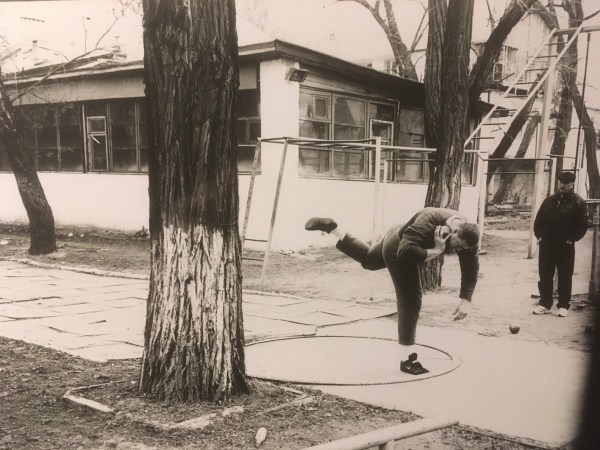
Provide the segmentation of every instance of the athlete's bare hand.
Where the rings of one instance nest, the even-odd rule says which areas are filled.
[[[459,304],[458,304],[453,312],[454,318],[453,320],[461,320],[465,318],[468,314],[470,312],[471,306],[471,302],[467,300],[463,299],[462,298]]]
[[[450,235],[449,231],[449,227],[445,226],[437,226],[434,232],[434,242],[435,248],[439,250],[444,251],[446,242]]]

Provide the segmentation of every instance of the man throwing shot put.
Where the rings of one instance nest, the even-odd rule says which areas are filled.
[[[454,320],[460,320],[466,317],[470,309],[470,302],[477,280],[479,266],[478,255],[479,232],[476,224],[470,222],[462,214],[455,210],[429,207],[418,212],[405,224],[392,227],[380,241],[370,246],[349,234],[331,218],[312,217],[305,225],[305,229],[311,231],[320,231],[331,234],[338,238],[336,247],[345,254],[358,262],[367,270],[379,270],[387,267],[394,284],[397,302],[398,322],[398,338],[401,349],[401,371],[415,375],[428,372],[417,359],[417,355],[413,350],[415,342],[416,328],[422,302],[422,291],[419,268],[422,263],[446,253],[457,252],[461,270],[461,278],[460,301],[454,311]]]

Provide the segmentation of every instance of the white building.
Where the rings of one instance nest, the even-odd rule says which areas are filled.
[[[133,230],[148,226],[148,186],[145,129],[143,69],[142,61],[125,61],[116,53],[68,65],[61,72],[41,81],[34,90],[18,99],[22,141],[28,150],[36,153],[38,173],[58,225],[83,225]],[[352,140],[381,136],[388,144],[423,148],[423,85],[278,40],[250,38],[239,30],[240,95],[239,128],[240,221],[243,220],[256,138],[301,137],[331,140]],[[273,249],[296,249],[324,243],[317,233],[306,232],[303,227],[306,220],[313,215],[328,215],[344,221],[358,237],[371,238],[374,209],[373,153],[365,150],[334,150],[307,146],[289,146],[287,155],[272,244]],[[423,206],[428,182],[428,165],[425,153],[397,153],[410,160],[392,163],[384,190],[382,227],[406,220]],[[283,145],[264,142],[254,192],[247,238],[264,239],[268,232]],[[27,217],[5,155],[0,155],[1,221],[27,223]],[[473,156],[469,155],[464,162],[461,210],[475,220],[477,213],[477,190],[475,186]],[[23,89],[34,84],[47,74],[49,68],[43,65],[22,72],[17,79],[5,81],[7,88]],[[302,69],[307,78],[294,81],[289,77],[294,69]],[[482,102],[479,116],[490,106]]]

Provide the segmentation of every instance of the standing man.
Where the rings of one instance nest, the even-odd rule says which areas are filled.
[[[575,254],[575,242],[581,239],[585,234],[588,227],[587,208],[584,200],[574,192],[575,175],[570,172],[562,172],[558,177],[559,187],[556,193],[548,197],[542,202],[534,221],[534,234],[538,240],[539,250],[539,280],[538,285],[540,297],[539,305],[533,310],[533,315],[550,314],[553,303],[553,278],[556,270],[558,277],[558,317],[567,317],[570,304]]]
[[[412,350],[415,343],[416,328],[422,301],[422,291],[419,267],[422,263],[446,253],[457,251],[461,270],[461,278],[460,301],[454,311],[454,320],[460,320],[466,317],[470,309],[470,301],[477,281],[478,269],[478,251],[479,233],[477,225],[468,221],[461,213],[450,209],[436,208],[426,208],[415,214],[405,225],[398,225],[390,229],[380,241],[370,246],[349,234],[332,219],[315,217],[306,222],[305,229],[311,231],[316,230],[332,234],[339,239],[335,246],[348,256],[360,263],[366,270],[388,269],[396,291],[398,318],[398,338],[401,349],[401,371],[415,375],[428,372],[417,359],[417,354]]]

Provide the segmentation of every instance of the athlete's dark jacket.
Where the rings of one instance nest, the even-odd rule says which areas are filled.
[[[544,200],[541,205],[534,221],[534,234],[539,239],[557,242],[564,242],[568,241],[575,242],[581,239],[585,234],[588,227],[587,208],[584,200],[580,196],[573,192],[563,195],[559,191]]]
[[[422,210],[414,216],[399,229],[400,242],[397,254],[398,259],[420,263],[424,262],[427,256],[427,249],[435,248],[434,233],[437,226],[446,224],[447,219],[455,215],[466,221],[467,219],[461,214],[454,210],[442,208],[434,208],[430,207]],[[461,282],[460,297],[470,301],[476,285],[479,267],[478,256],[478,248],[458,250],[457,253],[461,270]]]

